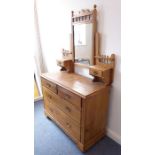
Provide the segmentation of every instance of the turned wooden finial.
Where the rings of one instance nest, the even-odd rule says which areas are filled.
[[[94,5],[94,9],[96,9],[97,5],[95,3]]]
[[[74,11],[71,11],[72,16],[73,18],[74,12]]]

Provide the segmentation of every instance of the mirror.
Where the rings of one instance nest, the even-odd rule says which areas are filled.
[[[75,48],[74,46],[75,52],[75,63],[77,63],[89,65],[93,65],[93,45],[92,47],[93,43],[93,24],[91,23],[87,24],[78,24],[74,25],[74,44]]]
[[[97,14],[96,5],[94,5],[94,9],[91,10],[87,9],[83,9],[79,11],[72,11],[71,14],[72,29],[71,44],[71,50],[73,54],[73,56],[74,64],[80,66],[89,68],[90,65],[95,65],[96,63],[95,55],[96,56],[97,56],[99,51],[98,50],[98,44],[96,36],[97,32],[97,19],[96,21]]]

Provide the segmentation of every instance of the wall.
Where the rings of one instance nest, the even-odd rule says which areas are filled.
[[[58,70],[58,68],[56,65],[56,58],[60,57],[61,53],[61,48],[70,49],[70,42],[69,35],[71,32],[71,10],[80,10],[86,8],[93,8],[93,4],[97,4],[98,16],[98,31],[101,35],[101,44],[100,48],[102,53],[112,54],[112,52],[116,54],[116,62],[115,75],[114,82],[111,89],[110,99],[110,103],[108,125],[108,135],[113,139],[119,143],[121,143],[121,4],[120,0],[87,0],[83,1],[75,0],[67,0],[69,1],[61,0],[54,1],[46,0],[48,1],[42,0],[37,0],[38,19],[40,34],[41,44],[44,58],[45,58],[48,72]],[[76,71],[83,75],[88,76],[88,70],[81,70],[80,68],[76,68]]]

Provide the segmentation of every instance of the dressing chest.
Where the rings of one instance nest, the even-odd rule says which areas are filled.
[[[106,124],[108,109],[109,92],[110,86],[113,81],[114,73],[115,59],[115,55],[113,54],[110,56],[100,54],[99,49],[99,34],[97,31],[97,14],[96,5],[95,4],[93,10],[88,9],[75,12],[73,10],[71,13],[71,23],[72,28],[71,41],[71,47],[70,51],[62,49],[62,53],[63,57],[57,61],[57,65],[61,67],[60,71],[53,73],[45,73],[41,75],[42,88],[44,101],[44,109],[45,115],[55,122],[77,145],[81,151],[85,151],[95,144],[98,140],[102,138],[106,133]],[[74,70],[75,67],[81,67],[89,69],[89,73],[93,79],[90,79],[80,75],[76,74]]]
[[[44,107],[46,116],[53,120],[60,128],[62,128],[65,133],[71,137],[82,151],[85,151],[97,141],[105,135],[105,130],[108,102],[109,86],[106,86],[99,82],[96,83],[92,82],[92,80],[74,73],[69,74],[65,72],[57,72],[55,73],[48,73],[42,74],[42,87],[44,99]]]

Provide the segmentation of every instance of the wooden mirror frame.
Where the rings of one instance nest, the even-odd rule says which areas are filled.
[[[75,12],[73,10],[71,13],[71,27],[72,31],[71,38],[71,50],[73,55],[73,59],[74,65],[83,67],[88,68],[89,68],[89,66],[85,64],[75,63],[75,53],[74,36],[74,25],[77,24],[83,24],[83,23],[85,24],[92,23],[93,29],[93,44],[92,48],[93,56],[93,65],[97,64],[96,63],[95,55],[99,55],[98,47],[99,45],[98,46],[98,41],[97,24],[97,14],[96,5],[94,5],[94,9],[93,10],[89,10],[87,9]]]

